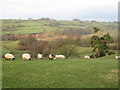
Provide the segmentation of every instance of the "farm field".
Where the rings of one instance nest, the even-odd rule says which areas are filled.
[[[25,61],[21,58],[21,54],[25,52],[25,51],[16,50],[15,48],[17,45],[19,41],[3,41],[3,51],[4,54],[9,52],[12,50],[13,53],[15,53],[15,61],[11,60],[10,61],[6,60],[3,57],[2,64],[3,73],[2,74],[3,78],[2,82],[3,86],[3,88],[117,88],[118,86],[118,80],[117,82],[118,74],[118,60],[115,59],[115,55],[105,56],[106,57],[97,58],[89,60],[84,59],[84,55],[88,55],[93,52],[92,51],[90,48],[84,47],[77,47],[80,54],[80,57],[71,57],[65,60],[49,60],[46,57],[41,60],[34,58],[33,57],[31,61]],[[8,50],[7,51],[4,47],[7,47]]]
[[[14,61],[3,60],[2,62],[3,66],[3,74],[2,72],[3,80],[3,88],[117,88],[118,86],[118,80],[117,82],[118,76],[118,71],[117,73],[118,67],[118,60],[117,60],[113,57],[116,55],[110,55],[112,56],[108,56],[96,59],[88,60],[83,59],[83,57],[79,58],[69,58],[65,60],[48,60],[48,58],[44,58],[41,60],[37,59],[33,59],[30,61],[23,61],[22,59],[18,58]]]
[[[2,48],[2,82],[3,88],[118,88],[118,60],[114,58],[117,54],[117,45],[118,41],[117,24],[116,22],[103,22],[81,21],[65,21],[43,20],[8,20],[4,20],[3,18],[3,24],[2,39],[3,37],[2,45],[0,51]],[[89,59],[84,59],[84,56],[88,55],[89,56],[97,54],[97,50],[93,52],[93,48],[95,48],[91,46],[91,36],[94,35],[98,35],[99,37],[105,34],[105,33],[109,33],[113,40],[109,43],[110,51],[114,52],[114,54],[105,54],[106,56],[96,58],[96,57]],[[49,54],[55,54],[53,55],[62,54],[68,56],[68,58],[64,60],[49,60],[48,57]],[[24,61],[21,56],[24,53],[29,53],[33,59],[29,61]],[[15,56],[15,60],[5,60],[5,57],[4,57],[6,53],[11,53]],[[93,26],[94,27],[100,28],[101,32],[99,32],[96,34],[94,34]],[[37,59],[36,57],[38,53],[42,53],[43,57],[43,59]]]
[[[41,20],[4,20],[3,18],[2,23],[3,21],[2,29],[3,27],[3,32],[1,33],[6,34],[27,34],[38,33],[42,33],[46,32],[45,33],[54,31],[58,31],[65,30],[69,28],[70,30],[70,28],[75,29],[83,29],[85,32],[85,29],[89,29],[90,31],[93,27],[97,27],[101,29],[105,32],[109,32],[110,33],[114,36],[117,35],[117,23],[111,22],[98,22],[82,21],[57,21]]]

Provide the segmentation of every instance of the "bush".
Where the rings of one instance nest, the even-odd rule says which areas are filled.
[[[51,52],[52,53],[55,55],[57,54],[61,54],[65,55],[66,59],[67,58],[70,56],[75,56],[79,57],[81,55],[77,52],[76,47],[76,45],[70,44],[66,44],[68,45],[64,45],[56,49],[52,49]]]
[[[36,58],[38,53],[44,54],[42,55],[44,56],[48,56],[48,54],[49,54],[51,50],[51,46],[48,41],[39,41],[34,38],[35,37],[30,36],[29,37],[21,39],[18,45],[19,46],[15,48],[18,50],[26,50],[30,52],[32,58]]]
[[[116,53],[115,52],[111,50],[112,51],[108,51],[108,55],[112,55]]]
[[[77,57],[81,54],[79,54],[76,49],[76,45],[68,44],[69,45],[65,45],[60,48],[60,53],[65,55],[67,59],[69,56],[77,56]]]

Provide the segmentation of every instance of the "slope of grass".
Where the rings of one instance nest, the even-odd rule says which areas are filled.
[[[118,61],[114,59],[114,56],[109,56],[111,57],[107,57],[96,59],[90,60],[86,60],[82,58],[70,58],[66,60],[54,60],[52,61],[45,58],[41,60],[35,59],[30,60],[32,61],[24,61],[21,59],[17,59],[14,61],[9,61],[3,60],[3,88],[116,88],[118,87],[117,76],[118,75],[117,72],[113,72],[117,70],[118,70]]]
[[[48,32],[58,30],[63,30],[67,28],[72,28],[76,29],[77,28],[82,29],[80,28],[84,29],[89,27],[89,29],[92,29],[93,27],[97,27],[104,31],[104,32],[108,32],[112,34],[113,36],[117,35],[117,23],[109,22],[93,22],[95,23],[83,21],[82,22],[80,21],[81,22],[75,21],[53,21],[37,20],[3,20],[3,28],[7,28],[8,29],[3,29],[3,34],[28,34],[33,33]],[[110,27],[112,26],[113,28]],[[9,28],[10,27],[12,28]]]
[[[71,57],[65,60],[54,60],[52,61],[47,58],[44,58],[41,60],[33,58],[32,59],[31,61],[23,61],[22,57],[21,59],[21,54],[28,51],[20,51],[15,49],[18,44],[19,41],[3,41],[3,54],[11,52],[14,53],[15,59],[16,57],[15,61],[10,61],[3,59],[2,61],[3,75],[2,73],[3,81],[3,88],[117,88],[118,83],[117,81],[117,77],[118,73],[116,72],[118,69],[118,62],[115,58],[115,55],[108,56],[104,57],[87,60],[84,59],[84,55],[88,55],[92,54],[92,52],[91,48],[87,47],[76,47],[78,52],[80,53],[80,57]],[[6,46],[7,48],[7,49],[5,48]]]

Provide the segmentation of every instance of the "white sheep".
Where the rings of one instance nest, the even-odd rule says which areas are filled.
[[[38,59],[42,59],[43,55],[42,57],[42,54],[38,54],[37,57]]]
[[[31,60],[31,58],[30,54],[26,53],[24,53],[23,55],[22,53],[22,58],[25,60]]]
[[[84,58],[86,59],[90,59],[90,56],[85,55]]]
[[[54,56],[55,55],[51,54],[48,56],[49,60],[53,60],[54,58]]]
[[[7,59],[11,59],[14,60],[15,58],[13,54],[5,54],[5,58]]]
[[[54,59],[65,59],[65,56],[60,54],[59,55],[55,55]]]
[[[116,59],[120,59],[120,56],[115,56]]]

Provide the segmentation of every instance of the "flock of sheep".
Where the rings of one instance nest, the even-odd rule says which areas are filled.
[[[49,60],[58,59],[66,59],[66,57],[65,56],[61,54],[57,55],[50,54],[49,57],[48,55]],[[22,58],[25,60],[31,60],[31,55],[28,53],[24,53],[23,55],[22,53]],[[13,54],[8,54],[10,53],[6,54],[5,55],[5,59],[9,59],[14,60],[15,58]],[[42,54],[38,54],[37,57],[38,59],[42,59],[43,57],[43,55]]]
[[[58,59],[66,59],[66,57],[65,56],[61,54],[57,55],[50,54],[49,57],[48,55],[49,60]],[[22,58],[25,60],[31,60],[31,55],[28,53],[24,53],[23,55],[22,53]],[[15,58],[13,54],[5,54],[5,58],[7,59],[11,59],[14,60]],[[42,54],[38,54],[37,57],[38,59],[42,59],[43,57],[43,55]],[[90,56],[86,56],[85,54],[84,58],[86,59],[90,59]],[[116,59],[120,59],[120,56],[115,56]]]

